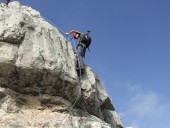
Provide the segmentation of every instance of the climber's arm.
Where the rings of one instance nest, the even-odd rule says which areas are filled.
[[[81,33],[79,31],[75,30],[71,30],[71,31],[64,33],[67,35],[74,33]]]

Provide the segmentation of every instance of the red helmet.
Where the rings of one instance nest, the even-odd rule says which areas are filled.
[[[79,36],[79,33],[75,32],[74,34],[73,32],[73,36],[76,40],[77,37],[75,36],[78,34]]]

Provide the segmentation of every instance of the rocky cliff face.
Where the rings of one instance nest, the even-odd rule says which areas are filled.
[[[80,128],[123,128],[123,126],[118,115],[117,115],[109,97],[103,88],[99,79],[92,70],[91,68],[87,67],[85,73],[79,81],[76,70],[76,59],[70,42],[67,41],[59,32],[59,31],[43,19],[40,15],[40,13],[27,6],[22,6],[17,2],[10,2],[8,9],[4,4],[0,4],[0,127],[5,128]]]

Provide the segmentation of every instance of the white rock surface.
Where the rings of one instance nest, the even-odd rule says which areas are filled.
[[[99,79],[92,70],[91,68],[87,67],[85,73],[80,81],[77,75],[76,68],[76,59],[70,42],[69,42],[59,33],[60,32],[41,17],[40,13],[30,7],[20,5],[20,3],[15,1],[10,3],[8,9],[4,4],[0,4],[0,118],[0,127],[7,128],[14,128],[18,127],[25,128],[124,128],[119,117],[116,113],[110,98],[103,88]]]

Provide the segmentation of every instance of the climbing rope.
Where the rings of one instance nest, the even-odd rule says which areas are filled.
[[[43,16],[41,14],[41,17],[51,24],[54,28],[58,28],[55,30],[58,30],[65,35],[65,33],[62,29],[57,26],[52,22]],[[67,39],[67,41],[68,41],[68,40]]]
[[[73,39],[72,37],[71,40],[71,42],[70,39],[69,39],[71,37],[67,36],[69,38],[67,39],[65,39],[69,42],[70,40],[71,43],[72,41],[74,46],[74,50],[76,53],[77,60],[78,62],[78,67],[79,65],[78,69],[80,69],[79,84],[81,81],[82,73],[80,67],[80,60],[78,56],[77,58],[78,52],[77,54],[76,44],[74,40]],[[72,111],[78,100],[81,93],[81,86],[78,92],[78,95],[77,95],[75,100],[73,104],[73,105],[67,110]],[[56,29],[58,30],[64,34],[65,36],[65,32],[60,28],[46,18],[42,16],[41,17],[43,18],[48,22],[53,25],[54,28],[58,28]],[[60,125],[64,123],[64,121],[68,118],[69,114],[69,113],[64,117],[63,118],[57,126],[59,127]]]

